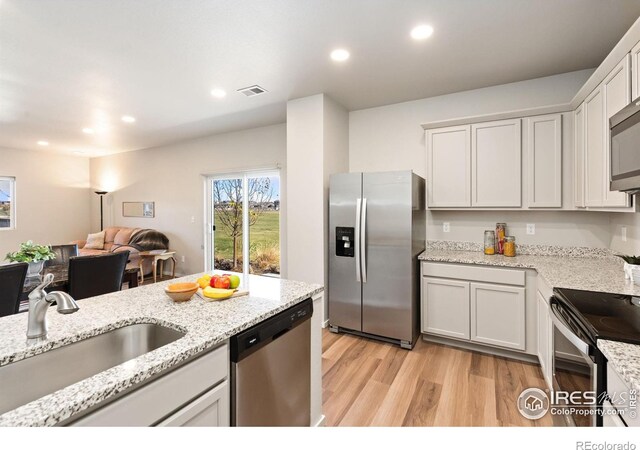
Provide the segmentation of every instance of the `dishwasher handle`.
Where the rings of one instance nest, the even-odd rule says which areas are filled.
[[[312,299],[308,298],[302,302],[234,336],[230,340],[231,362],[235,363],[240,361],[271,342],[284,336],[290,331],[311,318],[313,311],[313,306]]]

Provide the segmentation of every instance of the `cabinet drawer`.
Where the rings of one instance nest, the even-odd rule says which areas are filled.
[[[632,393],[635,397],[635,405],[630,405],[629,398],[632,390],[630,388],[616,371],[608,363],[607,368],[607,393],[611,398],[613,406],[621,413],[620,416],[627,426],[631,426],[636,427],[640,426],[640,418],[636,415],[640,410],[640,406],[638,397],[640,393],[636,392]],[[633,410],[635,417],[630,414]]]
[[[441,263],[427,262],[423,262],[422,271],[423,276],[458,279],[481,282],[521,286],[525,286],[525,271],[509,269],[470,265]]]
[[[228,353],[228,345],[224,344],[196,359],[138,388],[72,423],[71,426],[149,426],[153,425],[228,377],[229,358]]]

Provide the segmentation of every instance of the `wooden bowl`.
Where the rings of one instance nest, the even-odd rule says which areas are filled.
[[[182,302],[190,300],[197,291],[200,286],[196,283],[175,283],[170,285],[165,288],[165,293],[175,302]]]

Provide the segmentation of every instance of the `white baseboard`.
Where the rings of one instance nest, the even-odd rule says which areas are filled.
[[[322,415],[320,419],[314,426],[315,427],[324,427],[326,422],[326,416],[324,415]]]
[[[329,320],[325,320],[322,324],[322,328],[327,328],[329,324]]]

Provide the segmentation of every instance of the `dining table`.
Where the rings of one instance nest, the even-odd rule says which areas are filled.
[[[38,277],[27,277],[23,286],[20,303],[19,312],[23,312],[28,310],[28,296],[42,281],[47,274],[52,274],[54,278],[52,282],[47,288],[48,291],[55,290],[67,292],[69,279],[68,271],[69,267],[68,264],[57,264],[42,268],[43,269]],[[128,288],[134,288],[138,286],[138,282],[139,268],[126,268],[124,274],[123,279],[123,283],[128,283]]]

